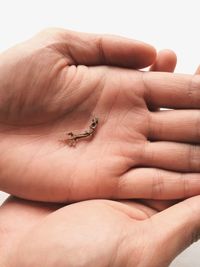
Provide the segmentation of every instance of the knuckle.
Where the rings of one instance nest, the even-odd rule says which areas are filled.
[[[158,138],[162,138],[163,134],[164,136],[165,129],[164,124],[162,120],[158,120],[156,117],[156,113],[151,112],[149,113],[148,122],[148,138],[151,140],[156,140]]]
[[[154,176],[152,178],[152,199],[157,199],[162,198],[162,197],[164,190],[164,182],[163,177],[161,173],[161,171],[156,169],[154,172]]]
[[[200,79],[199,75],[193,75],[189,84],[187,91],[188,100],[189,100],[192,106],[198,106],[200,102]]]
[[[104,37],[100,35],[99,35],[95,37],[94,38],[94,44],[96,45],[99,56],[99,60],[100,59],[102,63],[110,65],[109,64],[108,56],[107,58],[104,51]]]
[[[196,171],[196,172],[200,171],[200,153],[199,146],[197,145],[189,145],[188,150],[188,169],[191,171]]]
[[[197,116],[195,124],[195,139],[198,140],[200,139],[200,111],[197,111]]]
[[[188,177],[185,176],[185,174],[180,174],[181,177],[180,178],[182,182],[183,188],[183,198],[186,198],[190,196],[190,190]]]

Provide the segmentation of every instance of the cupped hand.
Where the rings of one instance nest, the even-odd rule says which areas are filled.
[[[135,202],[117,202],[106,200],[91,200],[69,205],[60,209],[54,205],[46,204],[40,204],[16,199],[12,199],[2,206],[0,210],[0,229],[1,237],[0,245],[3,245],[0,253],[1,258],[0,262],[6,267],[44,267],[62,267],[66,266],[73,267],[106,267],[111,266],[116,267],[120,266],[129,267],[167,267],[176,256],[193,242],[198,240],[200,227],[200,196],[186,200],[160,213],[148,207]]]
[[[50,31],[42,32],[32,39],[0,55],[0,136],[1,140],[0,145],[1,158],[0,163],[0,189],[21,197],[29,199],[47,201],[75,201],[93,198],[108,198],[117,199],[140,198],[163,199],[179,199],[199,194],[200,190],[199,172],[200,168],[199,160],[200,150],[196,144],[199,140],[199,113],[198,109],[200,100],[199,93],[200,80],[197,76],[135,71],[129,68],[140,68],[150,65],[155,59],[155,52],[153,48],[145,44],[116,37],[89,35],[55,29]],[[74,148],[67,144],[68,132],[78,134],[88,130],[94,116],[98,117],[99,123],[93,136],[79,140]],[[159,111],[160,106],[178,110]]]

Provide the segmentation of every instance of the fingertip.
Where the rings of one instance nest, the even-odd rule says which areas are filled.
[[[149,66],[155,62],[157,56],[157,52],[155,48],[152,46],[148,45],[148,56],[146,53],[146,65],[145,67]]]
[[[138,61],[135,61],[136,64],[138,69],[143,68],[145,68],[153,64],[155,61],[157,57],[157,52],[155,48],[151,45],[146,43],[137,41],[138,45],[138,54],[140,54],[140,57],[138,57]]]
[[[166,65],[170,66],[168,67],[174,70],[176,66],[177,62],[177,57],[176,53],[172,50],[168,49],[163,49],[165,50],[161,50],[160,53],[162,55],[163,61],[165,58],[165,61]]]
[[[196,75],[199,75],[200,73],[200,64],[195,72]]]
[[[177,56],[175,52],[171,50],[167,49],[165,49],[158,52],[157,57],[155,61],[151,67],[150,70],[153,71],[158,71],[173,72],[176,66],[177,62]]]

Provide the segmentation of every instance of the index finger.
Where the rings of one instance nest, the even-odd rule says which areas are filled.
[[[172,73],[152,72],[143,72],[143,82],[145,89],[145,98],[147,103],[152,106],[177,109],[178,108],[190,108],[190,109],[194,108],[198,109],[200,106],[200,76],[198,75],[176,74]]]

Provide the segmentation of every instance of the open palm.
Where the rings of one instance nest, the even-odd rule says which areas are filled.
[[[16,267],[32,267],[39,266],[51,267],[55,266],[62,267],[66,266],[73,267],[84,267],[97,266],[106,267],[111,266],[115,267],[119,266],[130,267],[167,267],[176,256],[184,249],[199,238],[199,220],[200,216],[199,207],[199,197],[187,200],[159,213],[147,206],[134,202],[129,201],[125,202],[117,202],[106,200],[91,200],[69,205],[62,208],[53,204],[45,204],[30,202],[12,198],[0,208],[0,227],[1,237],[0,246],[3,244],[1,251],[1,258],[0,262],[3,266]]]
[[[0,110],[0,149],[1,155],[0,166],[1,170],[0,183],[0,189],[21,197],[37,200],[52,201],[74,201],[92,198],[136,198],[169,199],[188,197],[200,193],[200,187],[199,177],[200,165],[198,160],[200,153],[199,148],[189,143],[197,143],[199,139],[199,112],[196,110],[151,111],[153,107],[181,108],[194,109],[199,107],[199,80],[197,76],[183,75],[175,75],[163,73],[143,72],[122,68],[127,67],[139,68],[147,66],[153,62],[155,54],[152,48],[144,44],[131,42],[125,39],[80,34],[59,30],[54,30],[41,33],[31,40],[13,48],[1,55],[0,66],[1,101]],[[99,123],[93,137],[81,139],[74,148],[67,145],[67,132],[82,133],[88,129],[94,116],[98,117]]]

